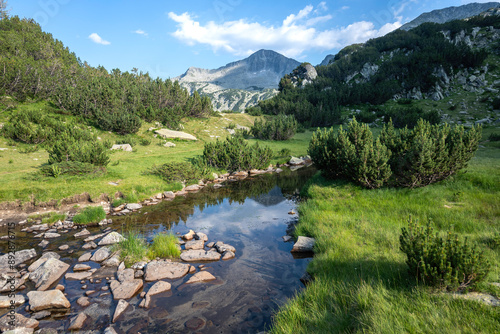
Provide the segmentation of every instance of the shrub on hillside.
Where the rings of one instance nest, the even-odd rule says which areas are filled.
[[[102,143],[96,140],[90,141],[77,140],[68,133],[65,132],[59,136],[58,140],[47,150],[49,154],[49,164],[53,164],[58,163],[72,161],[92,164],[98,166],[106,166],[110,160],[109,156],[110,154],[104,143]]]
[[[481,251],[474,245],[470,245],[466,238],[462,243],[457,234],[449,232],[445,238],[440,237],[438,233],[434,233],[432,228],[430,222],[424,227],[418,225],[410,219],[407,227],[403,227],[400,237],[400,248],[407,256],[407,264],[409,268],[409,273],[417,279],[425,284],[443,289],[455,290],[467,287],[483,280],[486,276],[489,270],[490,264]]]
[[[158,166],[154,165],[144,173],[151,175],[155,175],[160,177],[164,180],[169,183],[177,182],[189,184],[198,183],[199,180],[206,177],[206,173],[201,169],[188,162],[182,162],[178,163],[166,163]]]
[[[266,121],[258,120],[257,119],[251,129],[251,133],[252,133],[254,137],[265,140],[287,140],[294,136],[297,130],[298,123],[293,115],[287,115],[281,114],[276,117]]]
[[[64,161],[62,162],[56,163],[43,166],[40,171],[42,175],[52,177],[57,177],[61,175],[69,175],[73,176],[82,175],[87,175],[92,174],[99,175],[105,172],[107,170],[103,167],[95,166],[95,165],[88,163],[76,161]]]
[[[232,171],[256,169],[262,169],[268,167],[272,154],[272,150],[266,147],[262,148],[257,143],[252,146],[249,145],[242,136],[232,136],[223,141],[216,140],[215,142],[205,144],[203,154],[203,160],[208,166],[219,169],[224,169],[228,171]]]
[[[422,109],[418,107],[408,107],[410,108],[398,109],[394,109],[386,111],[384,117],[385,122],[388,123],[392,120],[394,127],[398,128],[402,128],[407,127],[411,129],[415,127],[419,119],[423,119],[427,121],[432,124],[439,124],[441,120],[438,111],[434,110],[426,112]]]
[[[335,178],[343,178],[351,180],[367,188],[379,188],[387,181],[391,174],[390,168],[388,163],[391,153],[378,139],[374,140],[368,125],[359,123],[354,119],[350,123],[346,131],[341,126],[337,133],[332,128],[328,130],[319,130],[313,134],[309,147],[308,152],[317,167],[325,173],[328,177]]]
[[[102,112],[96,113],[96,125],[104,130],[108,131],[112,131],[122,135],[130,134],[135,133],[140,129],[142,122],[140,118],[136,115],[132,113],[125,110],[119,110],[121,111],[107,112]]]
[[[393,174],[392,183],[397,186],[413,188],[425,186],[435,182],[443,180],[466,167],[468,162],[473,156],[478,147],[478,143],[481,138],[481,129],[478,125],[465,132],[464,126],[455,126],[451,128],[448,123],[442,126],[429,124],[429,122],[420,119],[413,130],[405,128],[397,132],[391,122],[383,128],[380,136],[381,142],[393,153],[389,162]]]
[[[262,115],[262,111],[260,107],[258,106],[254,106],[246,108],[246,111],[249,115],[254,116],[260,116]]]

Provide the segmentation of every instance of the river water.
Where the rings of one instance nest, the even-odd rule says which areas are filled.
[[[288,169],[279,174],[265,174],[239,181],[226,183],[219,189],[208,187],[197,193],[144,208],[138,213],[114,219],[112,227],[121,233],[132,232],[138,233],[149,241],[159,232],[169,231],[175,234],[184,234],[191,229],[208,235],[208,242],[222,241],[236,247],[236,258],[226,261],[190,263],[198,268],[200,264],[206,265],[204,269],[215,276],[216,280],[204,283],[184,284],[191,275],[175,281],[169,281],[172,285],[171,291],[153,297],[150,309],[138,308],[141,299],[138,295],[129,300],[130,306],[113,326],[118,333],[258,333],[269,328],[275,311],[303,287],[300,278],[304,273],[310,258],[296,258],[290,253],[293,243],[282,241],[289,223],[298,220],[297,214],[288,214],[296,209],[296,200],[299,190],[316,171],[312,168],[304,168],[293,172]],[[70,317],[84,311],[89,317],[82,329],[83,333],[100,333],[109,326],[117,303],[109,292],[100,289],[108,284],[104,278],[113,274],[105,271],[100,274],[102,281],[87,282],[87,290],[82,290],[80,281],[59,282],[66,286],[67,297],[72,305],[70,312],[49,317],[40,321],[40,328],[52,328],[62,333],[67,329]],[[86,252],[74,240],[62,238],[50,244],[49,249],[54,250],[64,242],[77,251],[62,256],[61,260],[74,265],[78,256]],[[76,300],[89,290],[96,290],[89,297],[92,304],[84,308],[77,305]],[[32,241],[26,236],[26,247],[35,246],[40,240]],[[147,291],[154,282],[145,283],[142,291]]]

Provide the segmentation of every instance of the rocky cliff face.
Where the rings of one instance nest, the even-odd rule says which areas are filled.
[[[424,13],[422,14],[412,21],[407,23],[400,28],[404,30],[409,30],[418,26],[423,23],[429,22],[440,23],[445,23],[454,20],[463,19],[475,16],[480,14],[492,8],[500,8],[500,3],[496,2],[489,2],[487,3],[473,3],[461,6],[455,7],[449,7],[444,9],[431,11],[432,12]]]
[[[293,71],[300,63],[292,59],[286,57],[276,52],[268,50],[260,50],[247,58],[236,62],[230,63],[220,68],[211,70],[191,67],[181,76],[174,78],[174,80],[178,80],[180,84],[191,92],[197,91],[202,95],[206,95],[212,98],[213,104],[216,110],[226,110],[243,111],[246,107],[254,105],[260,100],[274,96],[277,92],[278,85],[281,78],[285,75]]]

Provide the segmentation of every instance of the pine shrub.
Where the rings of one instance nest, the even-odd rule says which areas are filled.
[[[172,183],[176,182],[189,184],[198,183],[199,180],[207,177],[205,171],[192,164],[188,162],[183,162],[179,163],[166,163],[158,166],[154,165],[144,173],[146,174],[159,176],[168,183]]]
[[[271,149],[267,147],[260,147],[257,143],[251,146],[248,144],[242,136],[232,136],[223,141],[216,140],[215,142],[205,144],[203,154],[203,159],[208,166],[219,169],[223,169],[231,172],[241,170],[260,169],[267,168],[273,153]]]
[[[400,237],[400,248],[407,256],[407,263],[410,275],[427,285],[443,289],[453,290],[462,289],[479,282],[485,278],[489,270],[490,265],[483,253],[475,246],[470,244],[467,239],[461,241],[457,234],[449,232],[445,238],[440,237],[438,233],[434,233],[430,221],[425,227],[419,226],[410,217],[408,227],[403,227]]]
[[[64,162],[73,161],[92,164],[98,166],[106,166],[110,160],[110,155],[109,151],[104,144],[96,140],[90,141],[77,140],[68,133],[63,133],[53,145],[47,150],[49,154],[49,164],[52,164]]]
[[[268,120],[265,122],[261,120],[256,120],[254,124],[251,129],[252,134],[257,138],[265,140],[278,140],[280,141],[287,140],[294,136],[297,130],[298,124],[294,116],[292,115],[287,115],[281,114],[276,117]]]
[[[118,110],[120,111],[108,112],[98,112],[96,119],[96,125],[103,129],[103,130],[116,132],[117,134],[124,135],[128,134],[135,133],[140,129],[142,122],[139,116],[125,110]]]

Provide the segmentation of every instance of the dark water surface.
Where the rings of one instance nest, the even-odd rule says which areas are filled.
[[[289,215],[290,211],[295,210],[298,191],[315,172],[314,168],[305,168],[292,172],[287,170],[282,173],[261,175],[236,182],[229,182],[219,189],[208,187],[195,194],[190,194],[185,198],[177,198],[170,202],[165,201],[155,206],[145,207],[138,213],[114,219],[112,227],[121,233],[133,231],[139,233],[149,241],[159,232],[169,231],[184,234],[190,229],[207,234],[210,242],[222,241],[236,247],[236,258],[226,261],[190,263],[195,266],[202,264],[218,279],[205,283],[183,284],[190,278],[190,274],[178,280],[169,281],[172,285],[172,291],[153,296],[149,310],[137,307],[142,299],[138,295],[129,300],[130,306],[113,326],[120,333],[256,333],[268,329],[274,312],[304,286],[299,279],[304,273],[310,258],[295,259],[290,252],[293,244],[283,242],[288,224],[297,219],[297,215]],[[109,325],[117,303],[109,292],[100,289],[108,284],[105,279],[98,283],[87,283],[88,289],[82,290],[80,281],[63,281],[72,306],[69,314],[60,314],[61,318],[51,317],[40,321],[40,328],[51,327],[62,333],[67,329],[70,317],[83,311],[89,316],[82,331],[89,333],[100,333]],[[59,252],[62,260],[73,265],[78,257],[85,252],[81,247],[81,240],[75,241],[72,236],[62,237],[51,243],[48,248],[53,251],[63,244],[69,244],[74,253]],[[85,308],[78,306],[75,301],[88,290],[97,290],[89,296],[92,305]],[[19,242],[25,242],[25,248],[35,247],[39,252],[38,241],[21,234]],[[141,291],[147,291],[155,282],[146,283]],[[105,278],[114,274],[104,271],[100,275]]]

